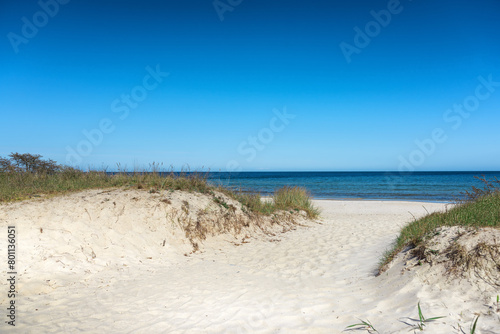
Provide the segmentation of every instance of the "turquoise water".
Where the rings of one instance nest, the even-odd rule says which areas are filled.
[[[461,193],[473,186],[482,186],[481,182],[473,177],[485,175],[487,179],[500,178],[500,172],[479,172],[416,172],[412,173],[384,172],[271,172],[209,173],[209,182],[215,184],[245,191],[257,192],[263,195],[268,195],[273,193],[275,189],[284,186],[298,186],[305,187],[315,199],[344,199],[401,200],[451,202],[461,197]]]

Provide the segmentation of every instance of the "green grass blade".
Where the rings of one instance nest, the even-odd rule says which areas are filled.
[[[480,316],[478,315],[475,320],[472,327],[470,332],[471,334],[475,334],[476,328],[477,323]]]
[[[421,323],[425,322],[425,319],[423,315],[421,309],[419,301],[418,304],[418,308],[419,318]]]
[[[378,332],[373,326],[369,320],[365,321],[358,319],[362,323],[359,323],[347,326],[346,329],[356,327],[366,327],[376,332]]]
[[[350,328],[359,326],[363,326],[363,324],[352,324],[354,325],[350,325],[345,328]]]

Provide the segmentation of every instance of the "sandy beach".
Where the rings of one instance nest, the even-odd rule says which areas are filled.
[[[101,191],[94,190],[57,197],[0,205],[0,223],[5,235],[0,241],[0,249],[5,250],[8,226],[15,226],[17,235],[17,317],[15,329],[23,333],[339,333],[360,320],[369,320],[380,333],[409,333],[416,324],[418,301],[426,317],[446,316],[426,325],[425,333],[461,333],[461,327],[467,333],[476,314],[481,314],[478,333],[500,333],[500,318],[494,306],[498,292],[487,284],[458,279],[448,279],[426,264],[409,268],[401,255],[387,271],[376,277],[378,262],[406,223],[429,212],[446,210],[446,204],[396,201],[347,201],[315,200],[314,204],[321,209],[321,219],[315,222],[303,220],[285,232],[261,233],[244,231],[236,237],[226,234],[209,238],[200,244],[200,251],[192,253],[192,246],[175,224],[168,223],[168,207],[158,205],[162,195],[138,191]],[[188,201],[191,207],[211,208],[199,194],[169,194],[172,201]],[[7,282],[2,279],[0,300],[5,318]],[[1,321],[1,332],[11,328]],[[3,265],[2,277],[8,276]]]

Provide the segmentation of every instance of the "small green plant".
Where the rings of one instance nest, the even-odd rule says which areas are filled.
[[[425,318],[423,314],[420,306],[420,302],[418,302],[417,307],[418,305],[418,310],[419,322],[416,326],[419,330],[423,331],[424,327],[425,327],[426,323],[434,321],[441,318],[444,318],[444,316],[441,316],[429,318]]]
[[[359,319],[360,323],[355,324],[347,326],[346,329],[365,329],[369,332],[378,332],[374,327],[369,320],[364,321],[364,320]]]
[[[498,295],[497,294],[496,303],[496,311],[497,313],[500,312],[500,296]]]
[[[475,319],[475,320],[472,325],[470,329],[470,334],[475,334],[477,322],[480,316],[479,314]]]
[[[229,208],[229,206],[223,199],[218,197],[214,197],[214,202],[218,204],[227,209]]]

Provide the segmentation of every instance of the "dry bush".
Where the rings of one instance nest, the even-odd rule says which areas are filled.
[[[500,244],[487,244],[482,241],[469,250],[458,242],[452,244],[445,252],[451,263],[448,266],[448,272],[458,276],[465,276],[473,274],[491,285],[500,286]]]

